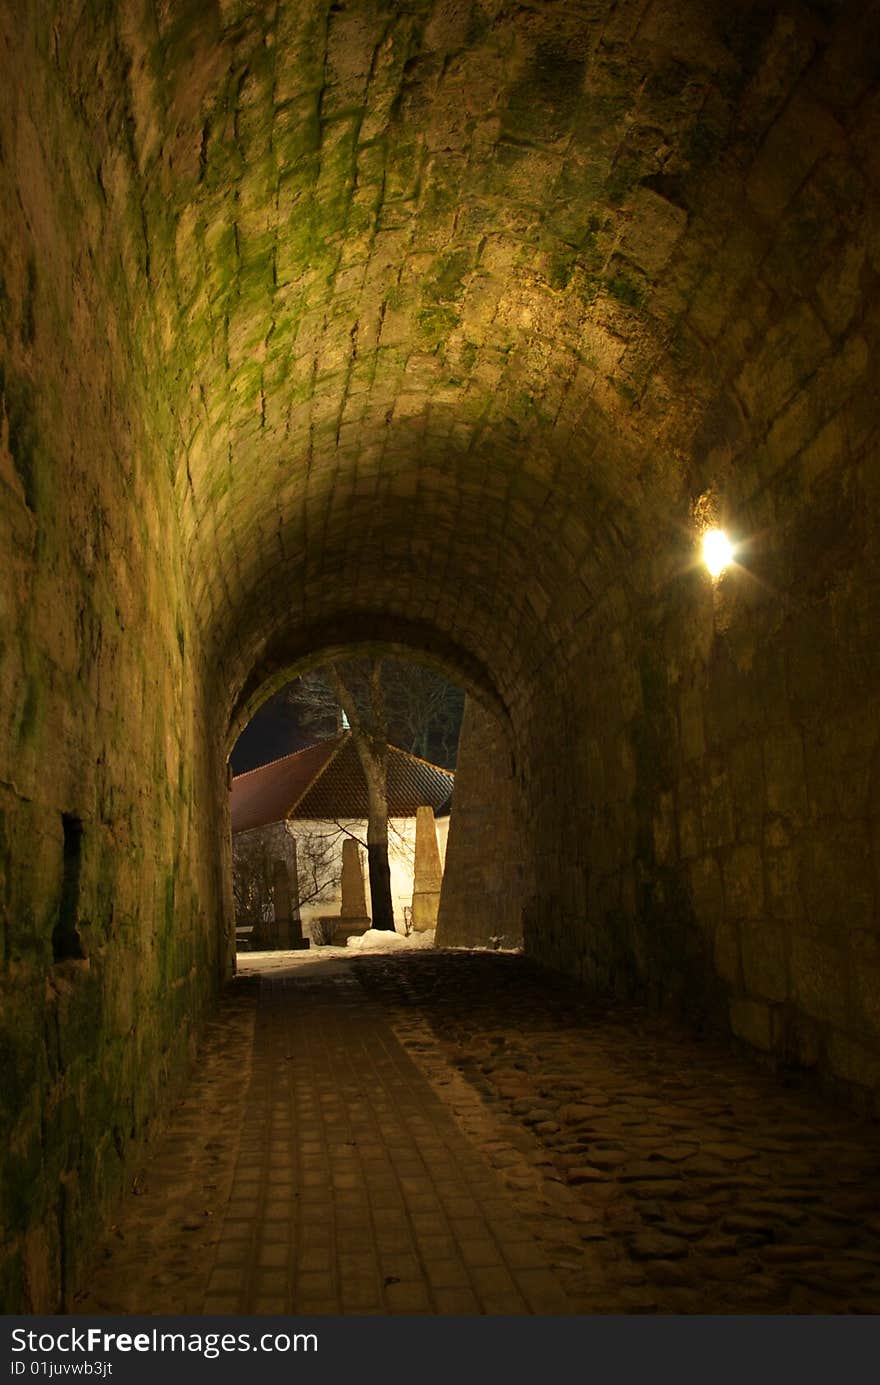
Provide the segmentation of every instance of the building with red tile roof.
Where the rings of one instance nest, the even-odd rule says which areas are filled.
[[[365,849],[368,808],[366,783],[351,733],[347,731],[233,778],[230,799],[237,923],[241,934],[271,911],[271,886],[275,860],[285,859],[305,934],[314,933],[315,921],[339,912],[342,841],[353,836]],[[427,805],[435,811],[441,856],[444,852],[455,773],[391,746],[388,761],[389,859],[397,927],[404,930],[412,900],[416,810]]]

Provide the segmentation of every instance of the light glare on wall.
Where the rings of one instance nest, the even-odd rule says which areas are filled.
[[[724,531],[717,529],[711,529],[704,534],[702,549],[704,562],[709,572],[713,577],[717,577],[734,559],[734,548]]]

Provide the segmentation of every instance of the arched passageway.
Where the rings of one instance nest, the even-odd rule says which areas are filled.
[[[51,1307],[78,1276],[89,1229],[114,1202],[139,1143],[180,1078],[230,959],[224,761],[233,727],[267,681],[314,652],[369,637],[431,652],[497,699],[510,721],[524,816],[524,923],[528,951],[597,990],[648,996],[730,1030],[762,1053],[807,1065],[869,1107],[880,1085],[877,929],[877,183],[876,7],[643,0],[608,5],[469,3],[267,5],[228,1],[154,10],[128,0],[116,7],[1,5],[0,36],[10,78],[0,94],[3,614],[0,752],[8,1123],[5,1301]],[[700,527],[717,516],[741,539],[740,566],[715,583],[694,563]]]

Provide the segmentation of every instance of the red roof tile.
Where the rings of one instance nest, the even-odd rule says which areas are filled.
[[[341,737],[334,737],[233,778],[230,799],[230,809],[233,834],[282,820],[339,748]]]
[[[290,817],[315,820],[365,819],[368,815],[366,785],[357,753],[348,731],[318,744],[233,779],[230,804],[233,834]],[[388,783],[389,817],[413,817],[418,806],[427,805],[439,810],[449,802],[455,774],[393,747],[389,747]]]

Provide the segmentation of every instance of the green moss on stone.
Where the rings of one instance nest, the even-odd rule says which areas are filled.
[[[605,280],[607,290],[613,298],[629,307],[638,308],[642,307],[645,301],[645,293],[642,287],[622,272],[618,272]]]
[[[2,1168],[2,1181],[0,1185],[6,1234],[13,1234],[27,1227],[32,1218],[35,1193],[41,1186],[41,1178],[44,1174],[40,1153],[39,1142],[35,1133],[23,1150],[19,1148],[6,1150]]]
[[[38,508],[39,494],[40,443],[35,416],[35,402],[32,387],[24,379],[7,376],[2,382],[8,425],[8,443],[13,462],[23,488],[26,503],[33,512]]]
[[[614,206],[619,206],[625,201],[629,193],[638,181],[642,170],[641,160],[631,155],[621,155],[615,163],[605,185],[605,193],[610,203]]]
[[[638,392],[632,384],[626,380],[618,376],[608,376],[609,382],[613,387],[628,403],[633,404],[637,402],[639,397]]]
[[[577,261],[577,252],[568,248],[556,252],[551,257],[547,275],[548,284],[552,288],[561,290],[567,287],[572,277]]]
[[[36,333],[35,304],[37,288],[37,270],[35,258],[31,254],[27,261],[25,290],[22,309],[21,338],[23,345],[28,346],[33,344]]]
[[[459,317],[457,312],[453,307],[442,305],[436,305],[422,310],[416,315],[420,333],[424,341],[438,347],[442,345],[459,324]]]
[[[17,728],[17,738],[20,746],[31,741],[36,734],[41,722],[41,712],[44,701],[44,689],[41,683],[33,677],[29,677],[26,682]]]
[[[705,168],[717,157],[724,143],[724,135],[716,126],[706,120],[698,120],[684,138],[682,149],[684,158],[693,170]]]
[[[471,260],[470,251],[455,251],[439,257],[434,277],[425,285],[425,293],[439,303],[452,301],[462,295],[464,277],[470,267]]]
[[[569,127],[579,102],[584,72],[584,59],[574,55],[562,42],[546,42],[539,45],[536,54],[523,78],[511,91],[504,120],[505,128],[521,140],[540,142],[561,137]]]

